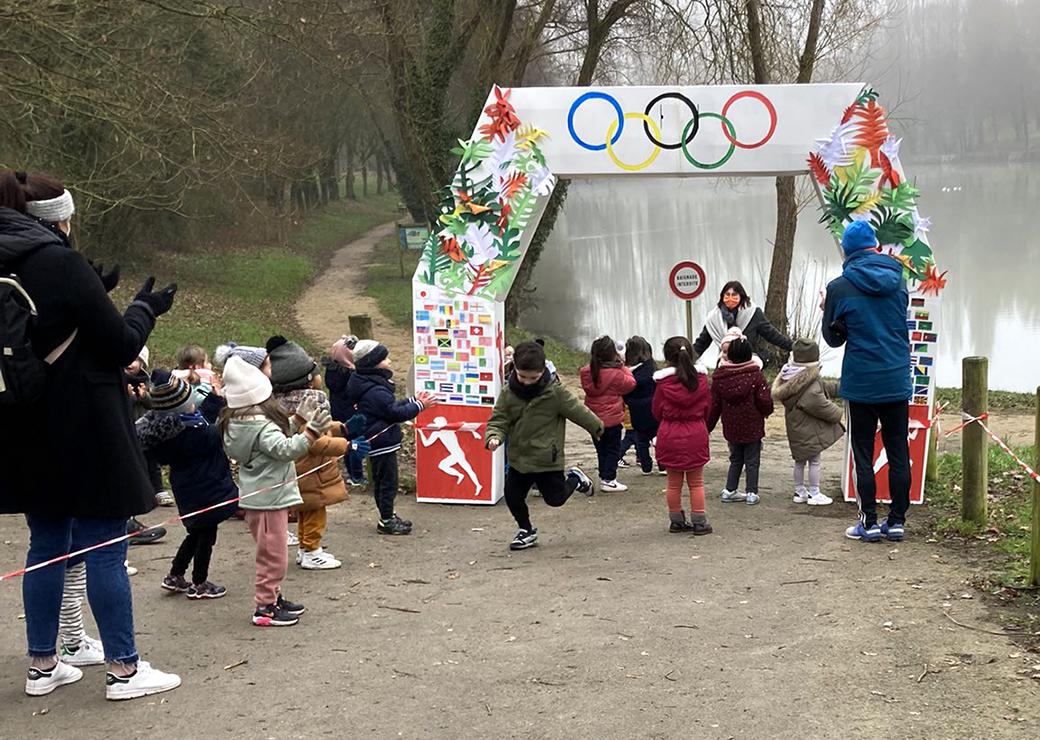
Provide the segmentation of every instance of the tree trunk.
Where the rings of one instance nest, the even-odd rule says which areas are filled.
[[[381,195],[384,190],[384,167],[382,154],[377,151],[375,158],[376,182],[376,191],[377,195]]]
[[[345,189],[346,197],[350,200],[356,201],[357,197],[354,180],[355,180],[355,172],[354,168],[355,158],[355,149],[353,135],[348,135],[345,148],[347,164],[345,183]]]
[[[367,161],[362,163],[361,169],[362,187],[362,197],[367,198],[368,196],[368,170]]]

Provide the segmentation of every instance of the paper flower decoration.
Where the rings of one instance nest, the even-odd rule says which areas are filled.
[[[925,278],[920,285],[920,291],[924,294],[933,293],[936,297],[941,290],[945,288],[947,282],[946,277],[948,270],[938,274],[937,268],[933,265],[929,265],[926,270],[926,274]]]

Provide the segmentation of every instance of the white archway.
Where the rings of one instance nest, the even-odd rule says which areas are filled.
[[[823,223],[837,237],[850,220],[870,220],[884,249],[903,262],[906,275],[918,287],[908,323],[913,353],[915,419],[928,419],[934,391],[931,369],[936,347],[935,305],[941,284],[927,239],[928,219],[921,218],[916,207],[917,189],[906,179],[899,156],[900,141],[890,134],[885,113],[874,90],[857,83],[808,85],[493,89],[472,137],[453,150],[460,160],[452,182],[441,192],[441,214],[425,246],[413,282],[414,387],[439,395],[437,431],[442,435],[457,430],[482,484],[475,496],[438,468],[438,447],[420,447],[417,452],[417,485],[420,502],[496,503],[502,494],[503,451],[486,453],[473,431],[482,428],[502,387],[503,303],[558,177],[706,177],[811,174],[819,192]],[[913,308],[924,317],[928,331],[918,330]],[[416,424],[421,429],[432,423],[425,413]]]

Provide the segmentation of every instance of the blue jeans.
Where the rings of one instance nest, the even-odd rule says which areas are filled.
[[[125,567],[127,545],[125,541],[89,552],[82,556],[87,568],[87,596],[99,630],[107,662],[137,663],[138,657],[135,645],[131,590]],[[26,566],[31,566],[87,546],[126,535],[126,518],[55,518],[32,514],[26,514],[31,536]],[[30,657],[47,657],[55,655],[66,562],[62,562],[25,574],[22,582],[28,647]]]

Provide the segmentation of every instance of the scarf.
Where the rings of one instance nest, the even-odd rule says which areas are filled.
[[[143,449],[148,450],[174,438],[184,430],[185,426],[179,415],[154,411],[149,411],[140,418],[135,424],[136,433]]]
[[[791,380],[810,367],[818,366],[818,363],[811,363],[801,364],[787,363],[781,368],[780,375],[784,382]]]
[[[547,386],[551,383],[555,376],[546,368],[541,377],[536,383],[530,385],[526,385],[520,382],[515,371],[511,372],[507,381],[509,390],[522,400],[528,402],[532,400],[543,392]]]
[[[720,345],[728,330],[734,326],[738,328],[743,332],[751,321],[757,309],[753,304],[749,303],[746,307],[740,308],[735,312],[723,307],[717,307],[710,311],[705,320],[705,326],[711,338]]]
[[[300,405],[306,398],[311,397],[317,400],[319,407],[329,411],[329,402],[326,394],[322,391],[308,388],[276,393],[275,396],[284,406],[290,417],[294,415]]]

